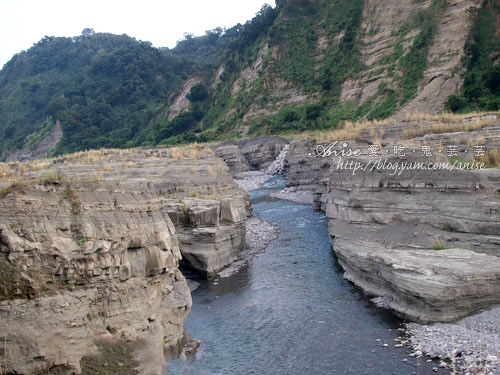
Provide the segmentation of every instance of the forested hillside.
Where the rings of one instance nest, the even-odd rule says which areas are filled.
[[[464,64],[467,70],[464,79],[463,89],[461,91],[461,95],[453,95],[449,97],[446,104],[447,108],[455,112],[464,112],[476,110],[494,110],[500,108],[500,2],[496,1],[490,1],[485,3],[484,7],[475,11],[476,21],[472,28],[468,39],[465,45],[465,51]]]
[[[138,41],[125,35],[91,34],[70,38],[45,37],[28,50],[17,55],[5,65],[0,74],[0,147],[3,154],[26,145],[33,147],[41,136],[48,133],[58,119],[62,124],[64,136],[56,152],[63,152],[81,149],[104,147],[121,147],[133,145],[136,134],[149,123],[168,102],[168,98],[190,75],[218,62],[219,51],[217,45],[220,34],[213,32],[214,36],[209,33],[198,41],[199,45],[212,44],[212,50],[198,52],[198,56],[209,56],[208,62],[186,57],[182,52],[156,49],[147,42]],[[187,40],[179,44],[180,50],[191,41]],[[214,42],[202,43],[210,37],[215,38]],[[201,46],[190,46],[190,50],[199,50]],[[30,140],[25,139],[31,133]]]
[[[52,154],[92,148],[136,146],[211,140],[233,137],[342,126],[343,120],[380,119],[408,111],[435,112],[446,108],[453,111],[495,110],[500,108],[500,70],[499,3],[491,0],[365,0],[278,0],[276,7],[266,6],[250,21],[227,30],[215,29],[200,37],[187,36],[173,49],[153,48],[150,43],[136,40],[128,36],[97,33],[86,30],[79,36],[71,38],[45,37],[31,48],[14,56],[0,72],[0,157],[4,159],[17,148],[33,149],[60,122],[64,135]]]

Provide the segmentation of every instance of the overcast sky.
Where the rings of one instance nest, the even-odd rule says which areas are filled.
[[[157,47],[174,47],[177,40],[182,39],[185,32],[201,35],[205,31],[219,27],[230,27],[253,18],[266,2],[274,7],[274,0],[164,0],[160,1],[146,0],[34,0],[0,0],[0,69],[15,54],[30,47],[44,36],[65,36],[69,37],[79,35],[84,28],[92,28],[97,32],[109,32],[117,34],[126,34],[139,40],[150,41]]]

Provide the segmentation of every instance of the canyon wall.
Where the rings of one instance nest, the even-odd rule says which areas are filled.
[[[270,166],[275,160],[288,142],[286,139],[276,136],[270,136],[268,137],[259,137],[246,140],[238,140],[225,142],[214,145],[212,148],[216,156],[220,157],[229,167],[231,175],[235,178],[241,178],[241,172],[264,170]]]
[[[248,195],[235,184],[222,160],[211,156],[208,149],[190,148],[165,150],[117,150],[95,151],[66,156],[53,160],[22,165],[25,174],[14,182],[3,182],[0,203],[0,324],[6,340],[7,373],[31,374],[52,371],[60,373],[79,373],[107,355],[109,348],[129,348],[128,360],[133,360],[140,374],[160,374],[165,364],[164,355],[178,355],[190,342],[184,331],[184,322],[191,308],[191,297],[188,285],[178,268],[181,261],[206,276],[212,276],[235,260],[244,242],[246,219],[251,213]],[[117,362],[134,373],[124,358]]]
[[[477,145],[494,150],[500,145],[500,124],[492,118],[463,119],[460,125],[448,124],[449,128],[473,126],[474,121],[488,121],[476,130],[432,133],[436,124],[431,121],[403,122],[365,129],[353,140],[346,140],[349,149],[362,149],[363,155],[356,157],[318,157],[315,140],[298,141],[291,144],[287,162],[289,188],[304,189],[315,192],[315,207],[324,210],[329,218],[329,228],[333,247],[346,278],[370,295],[378,297],[377,302],[392,309],[403,317],[422,322],[454,320],[499,302],[500,272],[500,201],[498,196],[500,189],[500,172],[497,167],[478,170],[438,170],[420,169],[394,173],[388,166],[405,163],[449,161],[446,155],[448,146],[456,147],[461,158],[467,158],[466,152],[472,153]],[[434,153],[433,158],[422,157],[422,146],[431,146]],[[366,171],[346,167],[352,162],[370,166]],[[394,147],[404,144],[406,155],[394,155]],[[368,148],[374,145],[381,147],[378,155],[368,155]],[[340,152],[344,146],[338,144],[335,149]],[[375,167],[379,159],[383,163]]]
[[[147,355],[150,361],[143,373],[160,374],[164,351],[179,353],[183,345],[184,335],[183,323],[190,311],[191,297],[186,281],[178,269],[178,263],[181,257],[174,227],[168,216],[162,199],[152,191],[115,191],[98,184],[74,183],[61,184],[57,181],[46,185],[20,186],[0,201],[1,222],[0,227],[1,236],[2,298],[0,311],[2,331],[6,338],[7,373],[33,373],[63,367],[69,372],[80,373],[80,361],[83,357],[97,353],[96,342],[116,338],[137,342],[137,358]]]

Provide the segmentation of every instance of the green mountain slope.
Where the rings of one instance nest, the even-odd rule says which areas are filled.
[[[343,121],[363,118],[380,119],[406,112],[437,112],[445,106],[454,111],[499,109],[499,5],[492,1],[427,0],[279,0],[276,7],[265,6],[252,20],[227,30],[215,29],[200,37],[188,36],[173,49],[156,49],[149,44],[126,36],[87,33],[75,38],[44,38],[30,49],[15,56],[0,72],[0,157],[4,158],[16,149],[34,147],[60,121],[64,135],[53,153],[103,147],[121,147],[215,140],[232,137],[338,127]]]
[[[484,42],[473,36],[478,28],[484,29],[484,13],[496,20],[496,8],[489,1],[401,0],[352,0],[290,0],[281,2],[277,8],[264,8],[249,25],[253,37],[241,44],[242,36],[229,46],[222,64],[212,77],[206,78],[195,88],[207,92],[202,102],[194,101],[178,116],[179,108],[170,108],[148,128],[149,143],[170,143],[211,140],[227,136],[258,135],[337,127],[346,120],[369,119],[381,119],[406,112],[435,112],[442,110],[448,97],[467,89],[468,79],[462,91],[463,77],[470,76],[472,68],[469,62],[471,45]],[[498,45],[489,41],[487,54],[482,45],[478,48],[491,58],[478,68],[481,74],[498,62],[493,52],[499,50]],[[498,109],[498,103],[494,99],[476,104],[472,109]],[[490,86],[496,84],[494,76],[488,80]],[[496,33],[490,34],[489,39],[499,38]],[[489,25],[498,32],[498,25]]]
[[[169,98],[191,74],[201,71],[218,62],[221,48],[217,43],[221,37],[215,32],[215,42],[207,42],[211,33],[194,41],[186,40],[178,46],[186,50],[186,44],[190,44],[188,50],[196,52],[198,56],[207,57],[206,61],[198,61],[187,56],[181,51],[158,50],[146,42],[138,41],[125,35],[93,34],[71,38],[45,37],[30,49],[15,56],[0,72],[0,147],[3,155],[24,146],[34,147],[33,139],[40,139],[36,135],[46,134],[55,124],[57,120],[61,121],[64,136],[55,152],[65,152],[90,148],[131,146],[137,143],[134,138],[168,103]],[[31,134],[31,143],[26,137]]]
[[[455,112],[465,112],[475,110],[495,110],[500,108],[500,35],[499,31],[500,17],[500,3],[496,2],[487,2],[484,7],[476,11],[476,21],[473,26],[465,47],[466,54],[464,58],[464,64],[467,68],[467,72],[464,76],[464,84],[462,89],[460,95],[453,95],[449,97],[446,104],[447,108]]]

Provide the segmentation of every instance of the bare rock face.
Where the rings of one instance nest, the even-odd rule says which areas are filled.
[[[169,214],[176,226],[179,240],[182,248],[183,264],[197,271],[208,278],[216,277],[217,273],[235,261],[244,245],[246,229],[246,221],[249,214],[249,202],[245,195],[239,197],[227,198],[220,200],[207,200],[191,198],[186,198],[182,204],[174,202],[167,204]]]
[[[187,96],[190,92],[191,88],[202,81],[202,78],[198,77],[193,77],[184,83],[181,91],[172,104],[169,109],[168,120],[171,120],[187,110],[189,108],[190,102]]]
[[[177,267],[181,257],[174,227],[164,206],[164,199],[149,191],[114,191],[95,182],[56,182],[43,185],[23,186],[0,200],[1,225],[0,262],[6,282],[17,284],[19,289],[7,294],[3,288],[1,295],[0,311],[2,331],[7,337],[7,369],[9,373],[30,373],[64,365],[70,373],[80,373],[80,361],[82,357],[96,353],[96,340],[118,337],[141,344],[143,353],[150,353],[155,360],[146,364],[141,373],[160,374],[164,352],[180,352],[184,337],[183,323],[190,310],[191,298],[187,283]]]
[[[384,70],[385,66],[383,63],[384,58],[392,54],[397,40],[394,30],[400,25],[408,21],[409,15],[429,6],[430,1],[420,2],[414,2],[410,0],[388,0],[383,2],[379,2],[375,0],[367,0],[363,12],[363,21],[361,31],[362,48],[360,49],[361,59],[367,68],[367,71],[357,79],[349,79],[344,82],[342,89],[342,101],[356,101],[360,103],[365,101],[369,98],[375,96],[378,88],[381,84],[390,84],[393,80],[391,74]],[[414,30],[408,37],[413,38],[417,35],[418,30]],[[410,42],[407,42],[406,49],[410,46]]]
[[[370,296],[382,296],[382,303],[403,318],[423,323],[455,321],[467,315],[500,302],[500,258],[461,249],[446,249],[441,251],[382,248],[376,243],[342,241],[338,246],[334,241],[335,251],[345,272],[345,278],[361,288]]]
[[[151,173],[152,169],[159,168],[158,174],[163,177],[149,182],[154,190],[166,197],[165,206],[168,213],[175,226],[183,259],[181,264],[193,269],[205,277],[211,278],[224,268],[230,265],[237,258],[245,240],[246,220],[252,213],[248,194],[236,184],[229,173],[228,168],[221,159],[213,157],[207,157],[200,160],[181,160],[169,163],[167,168],[161,165],[156,166],[149,160],[145,169],[136,171],[136,179],[145,173]]]
[[[1,182],[0,209],[0,329],[7,337],[8,373],[35,373],[55,370],[70,374],[78,373],[96,358],[102,358],[107,352],[101,348],[121,342],[130,350],[141,374],[161,374],[164,367],[165,356],[195,350],[196,341],[189,342],[184,330],[184,322],[191,308],[190,289],[178,268],[180,260],[208,277],[228,265],[237,257],[245,236],[246,221],[251,212],[248,194],[237,186],[223,161],[211,155],[211,150],[200,147],[144,150],[104,150],[79,153],[25,166],[26,174],[13,184]]]
[[[115,161],[106,163],[103,178],[116,189],[150,189],[160,196],[165,197],[164,206],[174,224],[178,237],[180,250],[183,257],[182,264],[195,270],[205,277],[212,277],[225,267],[229,266],[236,258],[244,241],[246,220],[251,214],[249,195],[237,185],[229,173],[228,168],[224,161],[211,155],[211,149],[201,150],[194,148],[186,152],[185,156],[180,155],[181,151],[164,149],[144,150],[127,157],[134,160],[123,162],[119,155],[109,155]],[[63,172],[72,175],[76,174],[81,175],[86,173],[85,169],[75,167],[71,169],[64,167]]]
[[[230,169],[231,175],[235,178],[241,178],[241,172],[256,170],[264,170],[270,166],[275,160],[288,142],[283,138],[275,136],[261,137],[247,140],[231,141],[215,145],[213,149],[216,155],[224,160]]]
[[[219,144],[215,146],[214,151],[218,157],[222,159],[226,163],[230,170],[231,175],[235,178],[240,179],[242,178],[242,173],[251,170],[248,162],[243,154],[237,144]]]
[[[389,176],[385,173],[367,173],[354,176],[350,173],[331,173],[325,200],[327,214],[330,219],[330,232],[335,237],[332,242],[340,264],[345,268],[345,277],[370,295],[383,297],[389,307],[402,317],[421,322],[444,321],[453,321],[500,301],[498,290],[500,245],[500,202],[496,195],[500,175],[498,170],[464,171],[453,173],[449,171],[412,171],[401,176]],[[465,249],[447,250],[458,246]]]
[[[20,150],[14,152],[7,157],[7,162],[14,161],[20,161],[33,160],[42,157],[46,155],[55,148],[63,136],[62,126],[58,120],[53,130],[43,139],[40,142],[33,150],[26,147]]]
[[[364,154],[358,157],[311,157],[317,144],[313,139],[292,143],[287,157],[289,186],[296,189],[313,190],[315,194],[315,207],[325,211],[329,219],[329,230],[334,250],[345,273],[346,278],[402,317],[421,322],[448,321],[456,320],[496,303],[500,303],[499,283],[500,273],[499,261],[500,253],[500,170],[493,168],[478,170],[437,170],[427,169],[407,170],[400,174],[390,169],[369,169],[365,171],[339,167],[350,162],[374,163],[379,159],[387,165],[414,162],[446,162],[437,158],[428,160],[408,151],[406,156],[392,155],[394,145],[402,143],[403,134],[409,135],[408,130],[421,128],[431,133],[432,124],[415,124],[410,122],[390,125],[361,132],[356,141],[347,141],[352,149],[363,148]],[[459,153],[472,146],[477,139],[489,149],[498,147],[497,122],[474,131],[428,134],[405,140],[407,147],[419,150],[422,144],[430,145],[436,150],[456,143]],[[381,157],[367,156],[367,148],[375,142],[381,142]],[[460,142],[458,134],[467,137],[465,143]],[[448,124],[449,129],[455,130],[454,125]]]
[[[395,83],[394,76],[388,67],[391,63],[391,56],[397,60],[408,52],[420,30],[416,27],[402,37],[398,34],[402,24],[411,25],[411,17],[418,12],[428,8],[432,1],[388,0],[381,2],[374,0],[367,0],[363,12],[363,21],[361,29],[361,60],[367,69],[354,79],[348,79],[343,83],[341,100],[345,102],[353,101],[359,105],[370,99],[376,99],[379,88],[385,85],[391,85]],[[440,111],[449,95],[459,94],[463,81],[460,74],[463,69],[461,62],[464,52],[464,46],[474,19],[469,14],[470,7],[481,7],[481,1],[475,1],[453,0],[448,2],[446,8],[440,18],[434,38],[427,57],[427,68],[417,90],[415,97],[398,111],[400,117],[404,117],[404,113],[436,113]],[[398,55],[397,46],[403,52]]]
[[[464,46],[474,19],[469,14],[471,7],[480,7],[482,2],[478,1],[453,0],[448,2],[448,6],[443,15],[432,46],[427,57],[428,67],[424,74],[424,78],[420,84],[417,94],[400,112],[419,113],[419,112],[436,113],[442,109],[448,96],[459,93],[463,83],[460,74],[463,69],[461,61],[464,55]]]

